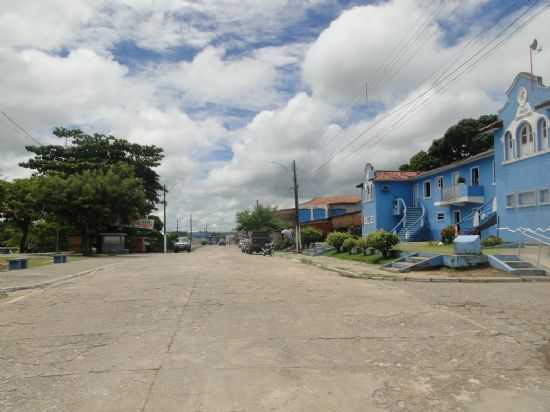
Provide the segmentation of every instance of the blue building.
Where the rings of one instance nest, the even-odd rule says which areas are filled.
[[[484,237],[494,234],[508,240],[517,240],[519,235],[515,230],[523,228],[544,231],[550,227],[550,153],[548,125],[550,113],[550,88],[544,86],[541,78],[520,72],[507,92],[507,102],[499,114],[499,120],[481,131],[494,133],[494,149],[448,165],[422,173],[378,170],[370,163],[365,167],[364,181],[358,186],[362,191],[363,234],[381,229],[399,234],[402,240],[412,241],[425,240],[439,240],[441,229],[452,224],[458,224],[462,233],[475,233]]]

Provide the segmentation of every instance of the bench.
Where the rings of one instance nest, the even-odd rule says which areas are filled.
[[[54,255],[53,258],[53,262],[54,264],[58,264],[67,263],[67,255]]]
[[[27,269],[28,265],[28,259],[26,258],[15,258],[11,259],[8,259],[8,270],[18,270]]]
[[[11,254],[15,253],[18,249],[17,247],[0,247],[0,254]]]

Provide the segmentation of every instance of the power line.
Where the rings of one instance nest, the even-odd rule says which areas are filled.
[[[22,132],[29,138],[39,145],[41,146],[43,145],[39,140],[35,138],[28,132],[18,123],[4,112],[5,111],[1,111],[2,115],[11,123],[18,129]]]
[[[382,64],[378,65],[374,72],[373,77],[375,81],[371,90],[376,90],[381,83],[390,81],[399,73],[406,63],[410,62],[414,58],[416,54],[413,52],[404,64],[395,72],[391,67],[399,62],[402,56],[411,50],[411,46],[419,40],[424,34],[426,30],[435,20],[442,11],[445,1],[441,0],[434,10],[428,14],[421,24],[416,26],[422,19],[422,15],[418,16],[411,28],[417,26],[412,35],[407,40],[407,35],[402,37]],[[341,128],[332,139],[335,139],[344,133],[345,129]],[[367,98],[368,100],[369,87],[368,82],[365,83]],[[390,79],[383,79],[388,71],[390,74]],[[422,44],[420,49],[423,49],[427,43],[427,41]],[[325,138],[321,138],[321,144],[324,143]],[[411,31],[407,29],[407,34]],[[431,37],[437,33],[435,31]],[[378,79],[382,75],[382,80]]]
[[[430,99],[436,94],[443,93],[448,90],[451,84],[459,78],[471,71],[484,60],[494,54],[498,48],[500,46],[526,25],[534,18],[547,8],[550,4],[543,7],[533,15],[529,17],[511,33],[505,38],[496,44],[483,55],[452,77],[447,84],[437,85],[427,91],[433,93],[429,95],[416,106],[410,109],[406,112],[385,131],[385,133],[381,133],[353,150],[349,155],[352,155],[357,153],[368,144],[372,146],[377,144],[392,131],[411,115],[415,113],[428,104]]]
[[[385,120],[411,106],[424,97],[428,95],[427,99],[431,98],[430,93],[439,88],[444,91],[448,88],[449,84],[455,81],[463,75],[477,63],[478,64],[492,52],[543,11],[549,4],[545,5],[532,16],[521,23],[519,27],[503,40],[491,48],[486,53],[476,60],[474,59],[489,46],[500,38],[521,19],[536,7],[537,3],[530,6],[492,39],[474,53],[459,66],[451,72],[450,68],[443,71],[429,88],[419,93],[418,95],[407,102],[404,102],[388,112],[384,114],[377,119],[345,145],[341,146],[330,158],[313,171],[313,174],[328,164],[339,154],[349,147],[367,133]],[[465,66],[466,68],[456,76],[451,77]],[[476,36],[479,37],[483,34],[483,30]],[[469,65],[467,64],[473,60],[475,62]],[[364,144],[358,148],[364,147]],[[443,83],[447,80],[447,84]],[[420,104],[424,105],[422,101]]]
[[[379,134],[372,139],[357,147],[353,151],[348,154],[352,156],[357,153],[368,144],[372,147],[378,143],[411,115],[415,113],[425,106],[435,94],[443,93],[449,89],[450,85],[464,75],[470,72],[482,62],[495,53],[501,45],[507,41],[549,7],[550,3],[547,3],[530,16],[526,18],[523,22],[504,38],[494,45],[485,53],[468,65],[462,70],[458,71],[464,64],[450,74],[450,75],[457,74],[449,79],[449,76],[445,78],[450,80],[445,84],[440,85],[438,84],[427,90],[427,92],[434,92],[429,95],[415,107],[411,108],[389,127],[385,132]],[[535,4],[528,9],[517,18],[513,23],[524,17],[537,5]],[[492,42],[499,39],[497,37],[513,25],[509,25],[506,29],[499,34]],[[477,54],[476,52],[468,61]]]
[[[402,44],[394,58],[381,69],[381,73],[378,73],[382,76],[382,80],[378,80],[374,85],[373,90],[376,90],[381,84],[394,78],[399,73],[406,63],[415,57],[415,44],[418,43],[432,23],[434,23],[442,11],[445,4],[445,1],[440,1],[439,4],[432,13],[427,16],[423,24],[418,27],[417,29],[406,42]],[[412,53],[407,61],[399,66],[402,68],[396,71],[391,67],[400,64],[403,57],[408,55],[412,50]],[[424,48],[428,41],[424,41],[421,45],[420,49]],[[384,79],[384,76],[389,79]],[[432,36],[436,33],[435,31]]]

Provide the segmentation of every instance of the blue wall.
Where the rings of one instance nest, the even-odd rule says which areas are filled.
[[[299,209],[299,217],[300,223],[304,223],[310,221],[311,219],[311,213],[310,209],[306,209],[303,208]]]
[[[374,197],[373,201],[367,202],[363,202],[363,217],[364,221],[363,230],[363,236],[373,231],[380,230],[391,231],[399,222],[401,217],[397,216],[393,216],[393,201],[398,198],[403,198],[408,206],[412,203],[412,185],[408,182],[382,182],[374,181]]]
[[[550,205],[545,205],[540,202],[540,189],[550,188],[550,147],[537,147],[538,151],[530,157],[517,159],[507,162],[504,158],[504,134],[509,130],[514,138],[517,134],[517,128],[524,122],[529,122],[532,126],[536,141],[540,146],[541,138],[538,128],[538,122],[542,117],[546,117],[547,125],[550,114],[549,107],[535,110],[535,106],[550,98],[550,88],[546,88],[532,81],[528,77],[519,75],[508,92],[508,101],[499,114],[503,122],[503,128],[495,133],[495,156],[497,176],[497,197],[499,221],[499,226],[515,229],[519,227],[527,227],[533,229],[539,227],[546,228],[550,226]],[[532,190],[537,192],[537,204],[527,207],[516,206],[509,208],[506,204],[506,198],[508,194],[515,194],[517,203],[517,194]],[[521,108],[518,102],[518,95],[522,87],[527,91],[527,104]],[[518,240],[518,235],[501,230],[498,235],[508,240]]]
[[[475,208],[479,208],[483,204],[467,203],[463,206],[436,206],[435,202],[442,200],[442,192],[437,186],[436,181],[439,176],[443,176],[443,187],[448,188],[452,186],[453,182],[453,173],[458,172],[460,176],[466,180],[465,186],[471,186],[471,168],[479,167],[479,187],[469,191],[471,195],[477,195],[483,193],[484,202],[489,202],[495,197],[495,185],[493,182],[493,156],[489,156],[457,167],[451,168],[442,172],[429,172],[428,176],[421,176],[414,182],[419,184],[420,201],[426,209],[426,222],[429,233],[430,239],[439,241],[441,229],[453,224],[453,212],[459,210],[462,219],[466,218]],[[431,181],[431,198],[427,200],[424,196],[424,182]],[[470,228],[472,221],[462,223],[461,229],[465,230]],[[444,213],[444,218],[441,222],[437,220],[437,213]],[[491,233],[485,230],[481,235],[484,237]]]
[[[324,208],[314,208],[313,211],[314,220],[317,220],[324,219],[328,216],[326,216],[326,212]]]

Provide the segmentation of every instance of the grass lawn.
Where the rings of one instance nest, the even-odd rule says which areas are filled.
[[[370,255],[366,256],[361,254],[351,255],[345,251],[340,253],[335,251],[329,251],[322,255],[324,256],[333,257],[344,260],[356,261],[370,264],[381,265],[386,264],[396,259],[393,258],[385,259],[380,255]]]
[[[29,258],[28,263],[28,268],[34,268],[44,266],[51,264],[52,264],[52,257],[45,257],[41,256],[39,257],[33,257]],[[9,258],[0,258],[0,268],[7,270],[8,263],[8,259],[11,259]]]
[[[28,261],[28,268],[35,268],[49,265],[53,264],[53,260],[52,256],[31,256]],[[7,270],[8,264],[8,259],[18,257],[15,255],[11,257],[0,257],[0,270]],[[81,260],[87,258],[82,256],[69,256],[69,262]]]
[[[399,243],[396,247],[396,249],[405,252],[419,252],[439,254],[446,254],[448,255],[453,254],[453,245],[437,245],[437,242],[405,242]]]

